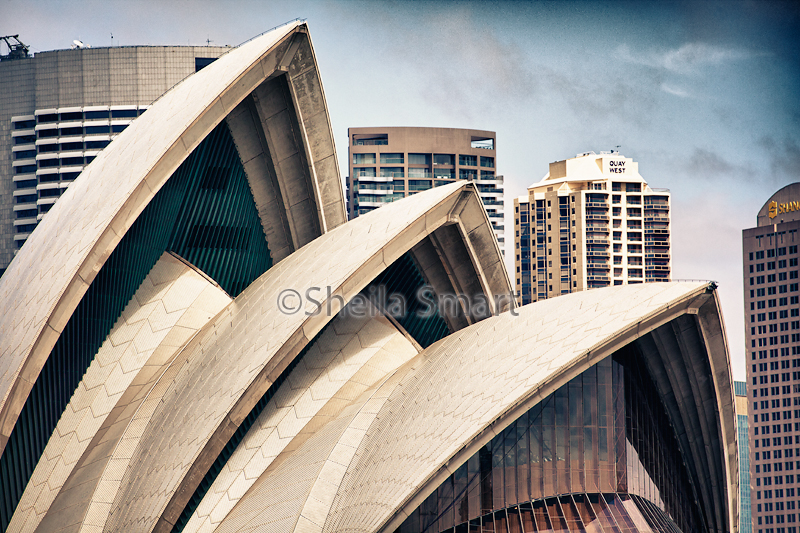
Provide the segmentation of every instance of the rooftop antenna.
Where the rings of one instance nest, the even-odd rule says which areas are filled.
[[[111,37],[111,45],[113,48],[113,41],[114,37],[113,36],[113,32],[110,33]]]
[[[28,46],[21,42],[18,38],[18,34],[16,35],[0,36],[0,41],[4,41],[9,51],[6,55],[0,54],[0,61],[27,58],[29,50]]]
[[[616,145],[616,149],[617,153],[619,153],[621,146],[622,145]]]
[[[207,37],[206,43],[207,41],[207,46],[210,46],[210,43],[214,41],[210,40],[211,39]]]

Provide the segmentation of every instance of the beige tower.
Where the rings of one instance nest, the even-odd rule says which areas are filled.
[[[617,285],[670,280],[671,267],[670,242],[670,194],[668,189],[651,189],[639,173],[637,163],[615,151],[598,153],[586,152],[573,158],[552,163],[546,176],[528,189],[528,195],[515,199],[515,281],[520,303],[524,304],[580,290]]]

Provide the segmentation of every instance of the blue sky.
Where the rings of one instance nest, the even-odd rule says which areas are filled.
[[[550,162],[585,152],[616,148],[639,163],[640,174],[654,187],[670,188],[673,196],[673,278],[718,280],[736,378],[745,379],[740,230],[754,225],[757,211],[772,193],[800,176],[800,3],[784,1],[602,2],[576,1],[509,2],[219,1],[0,1],[0,35],[16,34],[35,51],[68,48],[74,38],[98,46],[120,45],[153,44],[234,45],[290,19],[305,18],[308,22],[324,84],[343,177],[346,173],[347,128],[361,126],[427,126],[472,128],[497,131],[497,170],[505,176],[507,204],[546,173]]]

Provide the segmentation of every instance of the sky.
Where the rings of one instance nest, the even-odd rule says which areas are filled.
[[[638,162],[640,173],[652,187],[671,189],[673,279],[717,280],[735,378],[745,380],[745,360],[741,230],[755,226],[757,211],[776,190],[800,179],[800,2],[782,1],[599,2],[589,1],[480,2],[454,1],[304,1],[50,0],[0,0],[0,35],[18,34],[33,52],[68,48],[75,38],[95,47],[129,45],[235,45],[294,18],[307,19],[321,74],[343,179],[347,173],[347,127],[417,126],[483,129],[497,132],[497,171],[505,177],[506,228],[513,228],[513,200],[546,174],[549,163],[585,152],[615,149]],[[514,242],[509,229],[506,242]]]

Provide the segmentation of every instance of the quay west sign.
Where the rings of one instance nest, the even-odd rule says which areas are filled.
[[[795,201],[784,203],[778,203],[775,201],[770,202],[768,208],[769,210],[768,214],[770,219],[774,218],[780,214],[788,213],[795,211],[800,211],[800,201]]]
[[[608,173],[625,174],[626,172],[626,160],[608,160]]]

